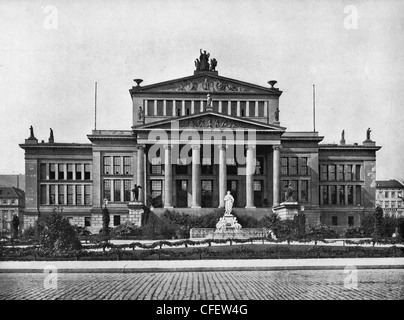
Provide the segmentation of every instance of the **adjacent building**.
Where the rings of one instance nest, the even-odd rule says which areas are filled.
[[[89,227],[95,233],[101,228],[101,208],[106,204],[111,214],[112,225],[118,225],[128,220],[136,222],[144,204],[158,213],[168,209],[194,214],[202,214],[224,206],[224,197],[229,190],[234,199],[233,210],[238,213],[260,217],[274,211],[284,216],[285,204],[291,202],[297,211],[304,211],[310,224],[324,223],[341,232],[349,226],[359,226],[361,214],[374,209],[376,186],[376,153],[380,148],[370,137],[370,129],[363,144],[346,145],[343,136],[340,144],[322,144],[323,138],[318,132],[292,132],[282,125],[280,117],[280,98],[283,92],[275,86],[277,81],[268,81],[269,86],[253,84],[219,75],[215,69],[216,60],[207,61],[205,52],[195,61],[196,69],[191,76],[143,86],[141,79],[135,79],[136,85],[129,90],[132,101],[132,127],[125,130],[93,130],[88,136],[89,144],[55,143],[52,131],[48,141],[39,143],[31,128],[30,137],[20,146],[25,150],[26,202],[25,220],[27,225],[32,224],[39,213],[62,212],[75,224]],[[135,184],[141,187],[137,201],[133,200],[132,190]],[[286,190],[292,190],[292,199],[286,199]]]
[[[20,220],[20,224],[19,229],[22,230],[23,228],[23,218],[25,202],[25,196],[24,192],[20,189],[13,187],[0,187],[0,228],[2,236],[10,236],[12,232],[12,227],[11,222],[14,215],[18,216]]]
[[[396,179],[392,179],[390,180],[381,180],[376,182],[376,204],[383,208],[384,213],[389,216],[400,217],[404,217],[404,207],[403,203],[404,185]]]

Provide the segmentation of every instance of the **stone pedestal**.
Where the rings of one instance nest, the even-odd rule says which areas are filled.
[[[276,212],[282,220],[289,219],[293,219],[294,215],[298,215],[300,209],[300,205],[296,202],[283,202],[278,205],[279,206],[274,206],[272,210],[275,214]]]
[[[142,222],[142,215],[144,212],[143,207],[143,203],[138,201],[139,202],[129,202],[128,207],[129,211],[129,215],[128,220],[129,221],[139,227],[141,226]]]

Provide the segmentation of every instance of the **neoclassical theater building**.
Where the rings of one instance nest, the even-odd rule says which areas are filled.
[[[346,145],[343,133],[339,144],[322,144],[323,137],[317,132],[291,132],[280,122],[280,100],[282,91],[276,87],[276,80],[262,85],[253,84],[219,75],[216,69],[217,60],[209,59],[209,55],[203,52],[195,62],[196,69],[191,76],[142,86],[142,79],[135,79],[135,85],[129,90],[132,100],[132,127],[125,130],[94,130],[88,135],[89,143],[58,143],[51,134],[47,142],[38,142],[31,127],[31,135],[20,147],[25,150],[26,202],[24,226],[32,225],[40,213],[62,212],[74,224],[87,227],[94,233],[101,228],[101,208],[107,206],[111,215],[111,225],[115,226],[130,220],[139,224],[144,205],[159,213],[167,209],[193,214],[204,214],[224,205],[224,197],[229,190],[234,198],[233,212],[260,217],[275,211],[284,219],[302,210],[310,224],[322,223],[339,230],[358,225],[364,212],[372,211],[375,205],[376,177],[376,152],[380,149],[370,137],[370,128],[362,144]],[[140,187],[138,201],[134,201],[132,190],[135,184]]]

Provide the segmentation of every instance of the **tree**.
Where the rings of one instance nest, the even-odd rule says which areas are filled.
[[[105,206],[102,210],[102,219],[103,223],[102,232],[103,235],[108,236],[110,229],[109,231],[110,216],[109,211]]]
[[[380,237],[382,234],[382,227],[383,213],[383,209],[379,206],[377,206],[374,212],[374,231],[373,233],[375,237]]]
[[[77,236],[75,229],[66,218],[59,214],[55,213],[44,218],[44,226],[40,233],[39,241],[43,248],[51,254],[56,253],[62,253],[66,251],[72,250],[76,250],[81,249],[81,244]]]
[[[14,238],[18,238],[18,231],[20,222],[18,216],[16,215],[14,215],[12,220],[13,232],[13,236]]]
[[[300,212],[299,214],[294,216],[294,220],[295,224],[297,237],[300,239],[305,237],[305,234],[306,218],[304,214],[305,213]]]

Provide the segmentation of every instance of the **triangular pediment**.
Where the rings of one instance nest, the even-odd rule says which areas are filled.
[[[134,130],[172,129],[177,129],[181,130],[192,129],[202,130],[211,129],[253,129],[263,131],[270,131],[283,132],[287,129],[284,127],[263,123],[245,118],[240,118],[222,114],[212,111],[207,111],[203,113],[180,117],[175,117],[133,127]]]
[[[279,95],[283,92],[276,88],[269,88],[229,78],[223,77],[211,72],[205,72],[191,76],[154,84],[150,85],[133,87],[130,91],[134,93],[136,92],[147,93],[165,92],[198,93],[240,93],[263,94],[272,94]]]

